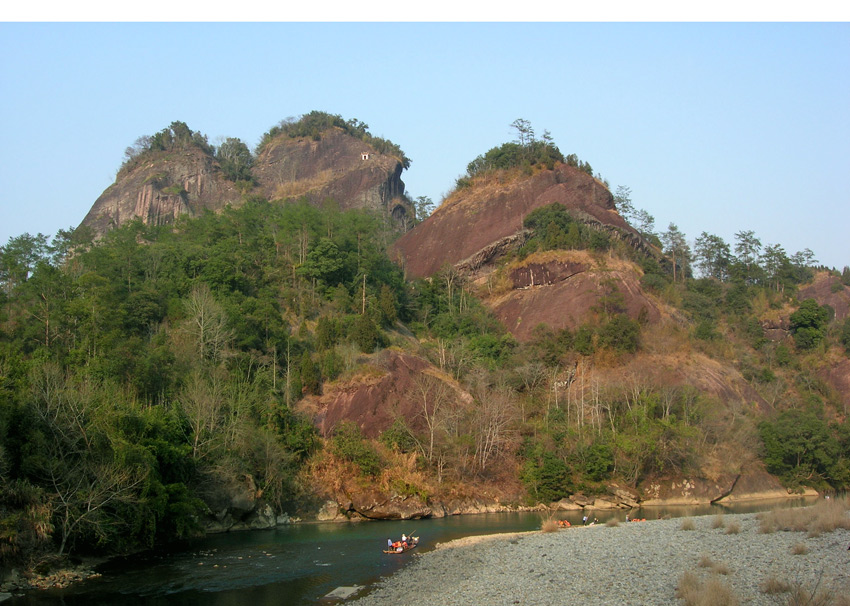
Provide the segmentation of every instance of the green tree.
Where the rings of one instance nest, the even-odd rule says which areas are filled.
[[[685,236],[674,223],[670,223],[667,231],[660,236],[665,246],[665,252],[672,258],[673,272],[673,280],[676,281],[677,273],[683,282],[689,268],[691,252]]]
[[[237,138],[228,138],[216,149],[215,156],[219,162],[225,178],[231,181],[252,181],[253,177],[251,173],[251,169],[254,160],[252,155],[246,144]]]
[[[521,474],[522,480],[533,501],[546,504],[554,502],[569,495],[570,489],[569,472],[565,463],[552,452],[544,450],[539,445],[532,448],[532,452],[527,456]]]
[[[381,333],[378,327],[368,314],[361,314],[356,317],[352,329],[351,338],[363,353],[371,353],[382,341]]]
[[[18,237],[10,238],[5,246],[0,247],[0,281],[4,286],[6,291],[10,292],[15,286],[27,280],[38,262],[45,259],[49,251],[48,237],[40,233],[35,236],[26,233]]]
[[[614,198],[615,206],[619,214],[627,223],[631,223],[634,218],[636,212],[631,199],[631,188],[620,184],[617,188]]]
[[[302,388],[306,393],[313,394],[319,394],[321,391],[321,377],[318,365],[314,362],[310,353],[305,351],[302,355],[300,365],[300,375]]]
[[[847,317],[843,323],[839,339],[844,346],[846,350],[850,353],[850,317]]]
[[[600,481],[609,477],[615,466],[614,451],[610,444],[599,442],[593,442],[583,453],[584,467],[584,471],[588,478],[594,481]]]
[[[761,261],[764,269],[765,275],[771,286],[776,292],[780,291],[783,270],[789,261],[787,256],[782,246],[778,244],[766,246],[761,256]]]
[[[703,276],[710,277],[723,281],[727,280],[731,261],[731,251],[729,245],[720,237],[703,231],[694,244],[694,258]]]
[[[398,317],[396,305],[396,299],[392,288],[386,284],[382,284],[381,287],[378,300],[378,308],[383,326],[392,326],[396,321]]]
[[[335,242],[328,238],[321,238],[307,255],[305,263],[299,268],[299,272],[308,277],[319,280],[328,286],[332,286],[340,282],[343,278],[343,272],[345,265],[343,256]]]
[[[796,409],[780,412],[774,421],[764,421],[759,426],[759,432],[765,447],[765,462],[769,472],[779,475],[790,486],[811,485],[823,480],[830,481],[832,468],[838,458],[839,448],[837,440],[831,433],[826,423],[812,411]]]
[[[752,230],[743,230],[735,233],[736,243],[734,249],[739,261],[745,268],[744,279],[751,284],[754,275],[753,268],[757,265],[762,245],[760,239],[757,238]]]
[[[418,196],[414,202],[416,220],[420,222],[424,220],[431,215],[435,208],[435,205],[429,196]]]
[[[805,299],[790,317],[791,327],[797,347],[804,349],[811,349],[818,345],[825,337],[827,324],[830,318],[830,311],[825,306],[821,306],[813,299]]]
[[[356,465],[364,476],[377,476],[381,470],[381,460],[374,448],[365,439],[359,426],[350,421],[342,421],[334,430],[332,441],[332,449],[335,455]]]
[[[659,238],[655,232],[655,218],[648,212],[644,209],[638,209],[635,213],[634,218],[637,224],[636,228],[641,235],[646,239],[653,242]]]
[[[529,147],[534,142],[535,138],[534,130],[530,122],[524,119],[519,118],[510,124],[510,126],[517,131],[517,143],[522,147]]]
[[[640,326],[638,322],[630,319],[626,314],[618,314],[600,328],[599,333],[599,344],[604,347],[608,347],[617,351],[633,353],[637,350],[639,342],[640,330]]]

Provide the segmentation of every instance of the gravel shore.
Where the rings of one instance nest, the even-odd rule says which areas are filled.
[[[349,604],[356,606],[509,606],[626,605],[645,606],[681,604],[675,590],[684,572],[693,572],[701,581],[716,576],[742,604],[773,606],[787,603],[787,595],[764,594],[760,586],[771,577],[797,586],[830,591],[833,596],[850,596],[850,530],[841,529],[811,538],[804,533],[783,531],[761,534],[756,514],[724,515],[722,528],[713,516],[691,518],[693,530],[683,530],[683,518],[562,529],[549,533],[537,532],[470,537],[437,546],[436,550],[411,556],[413,560],[404,569],[380,582],[372,592]]]

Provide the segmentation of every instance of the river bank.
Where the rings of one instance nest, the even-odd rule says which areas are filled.
[[[9,571],[0,582],[0,603],[10,598],[15,594],[25,591],[33,590],[62,589],[85,580],[101,577],[100,573],[95,571],[96,566],[104,561],[104,558],[94,558],[75,565],[65,565],[54,571],[42,575],[32,571],[23,574],[16,570]]]
[[[437,550],[419,555],[404,569],[380,582],[370,594],[350,603],[354,606],[465,606],[473,604],[540,606],[595,605],[665,606],[683,603],[677,597],[677,587],[686,573],[692,574],[690,582],[722,584],[737,601],[716,601],[711,603],[770,605],[783,603],[782,596],[764,591],[799,588],[830,592],[835,599],[827,604],[848,604],[846,596],[850,596],[850,529],[839,529],[812,537],[802,532],[762,532],[757,514],[731,514],[720,517],[713,516],[567,528],[548,533],[540,532],[465,538],[438,546]]]
[[[625,511],[584,509],[568,510],[539,509],[534,513],[502,513],[450,516],[415,522],[400,520],[371,524],[367,522],[325,523],[302,521],[271,529],[242,532],[215,533],[170,553],[160,550],[131,558],[140,565],[123,565],[120,558],[95,569],[89,560],[86,577],[98,569],[105,577],[87,589],[57,590],[66,585],[67,576],[62,572],[43,579],[33,572],[15,575],[17,583],[3,585],[7,575],[0,577],[0,590],[28,597],[19,604],[47,604],[49,595],[73,606],[92,604],[83,592],[95,590],[101,592],[117,591],[116,596],[139,595],[152,596],[150,604],[164,605],[154,600],[159,590],[179,604],[182,594],[172,592],[175,585],[183,591],[202,591],[207,604],[228,604],[234,594],[243,596],[246,587],[255,587],[261,595],[288,595],[285,605],[305,606],[339,586],[367,586],[376,578],[418,559],[411,554],[389,559],[380,552],[388,536],[400,536],[402,532],[422,532],[423,543],[418,551],[426,551],[441,543],[446,544],[459,537],[537,530],[543,520],[553,516],[570,519],[574,525],[581,524],[582,514],[597,517],[604,523],[610,519],[623,523]],[[723,507],[704,505],[659,507],[629,510],[629,515],[656,519],[663,517],[708,519],[727,512]],[[749,513],[774,509],[799,510],[804,503],[786,499],[770,501],[756,501],[749,505],[735,504],[736,513]],[[55,562],[53,571],[72,566]],[[251,568],[251,562],[265,562],[259,569]],[[98,603],[113,604],[111,596]],[[140,598],[135,604],[147,606],[148,602]],[[346,554],[359,554],[355,563]],[[37,586],[48,591],[26,591]],[[263,603],[264,597],[257,597],[255,603]],[[255,548],[258,542],[262,544],[261,552]],[[89,585],[72,583],[72,587]]]

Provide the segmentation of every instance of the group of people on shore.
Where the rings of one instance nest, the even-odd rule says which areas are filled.
[[[599,522],[598,518],[593,517],[592,521],[588,516],[583,516],[582,520],[583,526],[592,526],[598,524]],[[572,526],[571,522],[568,520],[558,520],[558,526],[562,528],[568,528]],[[646,518],[630,518],[628,513],[625,518],[625,522],[635,522],[646,521]]]

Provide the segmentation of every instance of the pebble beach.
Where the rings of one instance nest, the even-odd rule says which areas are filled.
[[[622,523],[617,526],[596,525],[561,529],[554,531],[469,537],[441,545],[429,552],[411,555],[411,562],[397,573],[380,581],[369,593],[348,604],[359,606],[509,606],[626,605],[645,606],[682,604],[675,591],[686,571],[694,575],[698,583],[722,583],[740,604],[772,606],[788,603],[788,593],[765,593],[765,588],[778,582],[810,592],[827,592],[833,599],[828,604],[850,604],[850,530],[840,529],[814,536],[792,531],[761,532],[756,514],[714,516]]]

